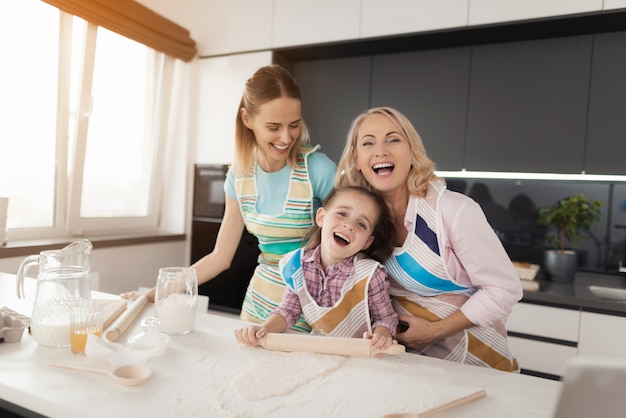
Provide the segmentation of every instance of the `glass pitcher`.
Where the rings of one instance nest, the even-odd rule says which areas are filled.
[[[90,303],[90,257],[92,246],[90,241],[84,239],[72,243],[64,248],[59,250],[42,251],[39,255],[28,256],[21,264],[17,276],[18,297],[24,300],[24,278],[31,267],[38,264],[39,269],[37,280],[36,291],[30,325],[31,334],[39,345],[47,347],[68,347],[70,343],[70,330],[71,310],[72,306]]]

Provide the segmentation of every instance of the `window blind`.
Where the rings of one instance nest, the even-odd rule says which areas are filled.
[[[108,29],[178,59],[188,62],[192,60],[197,53],[195,41],[191,39],[189,31],[134,0],[42,0],[45,2],[67,13],[83,18],[89,22]]]

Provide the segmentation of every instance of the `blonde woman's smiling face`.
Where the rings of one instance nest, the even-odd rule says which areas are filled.
[[[362,122],[357,133],[355,149],[355,169],[359,170],[370,185],[375,189],[383,193],[391,192],[406,187],[406,183],[411,166],[411,149],[408,141],[390,119],[380,114],[373,114],[366,117]]]
[[[249,114],[242,108],[242,119],[245,125],[253,131],[259,152],[258,163],[264,171],[273,172],[282,169],[287,163],[290,151],[301,132],[301,100],[285,97],[281,97],[270,101],[260,106],[259,113],[253,116]]]

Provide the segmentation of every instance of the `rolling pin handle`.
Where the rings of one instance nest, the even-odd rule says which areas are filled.
[[[391,346],[385,349],[372,349],[371,352],[371,356],[373,357],[379,354],[382,354],[397,355],[406,353],[406,349],[404,345],[398,344],[392,344]]]

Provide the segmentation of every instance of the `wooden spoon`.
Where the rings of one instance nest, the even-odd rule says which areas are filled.
[[[443,404],[433,408],[420,413],[397,413],[385,415],[383,418],[428,418],[452,408],[456,407],[471,401],[485,396],[486,392],[483,388],[481,390]]]
[[[128,386],[134,386],[139,385],[147,381],[151,375],[151,371],[147,366],[135,364],[130,364],[119,366],[113,369],[93,367],[70,363],[58,362],[49,362],[48,365],[50,366],[68,369],[103,373],[108,375],[118,383]]]

